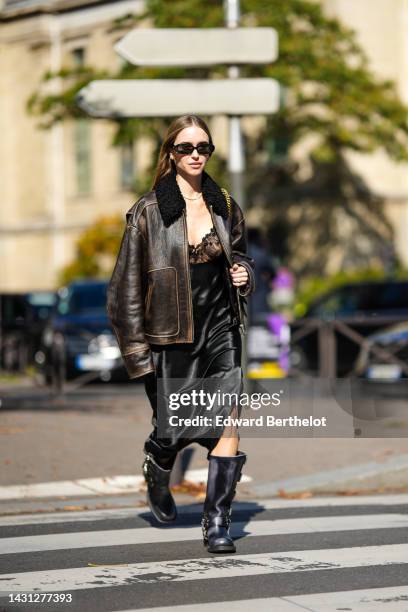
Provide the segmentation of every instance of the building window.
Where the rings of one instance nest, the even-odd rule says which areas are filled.
[[[134,166],[134,150],[133,143],[129,143],[121,146],[120,149],[120,188],[127,190],[131,190],[133,187],[135,179]]]
[[[91,130],[90,119],[82,118],[75,121],[74,132],[75,163],[76,171],[76,191],[77,195],[88,195],[91,191]]]
[[[80,67],[84,65],[85,59],[85,50],[82,46],[77,48],[73,49],[71,53],[74,66],[76,67]]]

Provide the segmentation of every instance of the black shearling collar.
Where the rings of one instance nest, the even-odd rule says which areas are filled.
[[[177,173],[173,167],[171,172],[160,179],[156,186],[155,191],[161,215],[166,228],[181,216],[186,206],[185,202],[176,179]],[[224,195],[217,183],[203,170],[202,181],[202,191],[204,200],[208,206],[212,205],[213,211],[224,218],[228,219],[228,209],[226,200]]]

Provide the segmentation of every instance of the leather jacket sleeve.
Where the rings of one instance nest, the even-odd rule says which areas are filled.
[[[130,378],[133,379],[154,371],[154,367],[150,345],[146,342],[144,332],[144,301],[142,287],[142,270],[144,239],[140,229],[132,224],[128,212],[127,217],[127,225],[121,243],[120,249],[107,292],[107,311],[117,338],[124,363]]]
[[[249,277],[246,285],[238,289],[239,293],[242,297],[247,297],[255,291],[255,275],[254,271],[255,263],[254,259],[247,254],[247,238],[246,227],[243,212],[235,200],[231,196],[232,208],[232,221],[231,228],[232,252],[233,262],[238,264],[246,268]]]

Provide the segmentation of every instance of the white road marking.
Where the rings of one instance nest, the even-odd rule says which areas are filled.
[[[398,495],[354,496],[346,497],[342,496],[314,497],[299,499],[287,499],[281,498],[265,500],[259,500],[259,502],[243,502],[235,501],[233,505],[233,511],[253,511],[294,508],[355,507],[366,505],[371,506],[408,505],[408,494]],[[131,518],[151,511],[146,507],[101,509],[95,510],[50,512],[27,514],[16,514],[0,517],[0,526],[46,524],[72,522],[124,519]],[[202,513],[202,504],[193,503],[187,506],[178,506],[179,513],[185,515],[198,514]]]
[[[30,591],[70,591],[80,589],[123,586],[131,584],[158,584],[168,581],[179,582],[248,576],[277,574],[291,572],[329,570],[339,570],[345,568],[357,568],[408,563],[408,544],[394,544],[392,545],[293,551],[247,555],[237,555],[212,558],[201,558],[130,564],[126,566],[85,567],[6,574],[0,576],[1,583],[7,592]]]
[[[162,528],[152,527],[143,527],[131,529],[120,529],[66,533],[58,533],[43,535],[11,537],[0,538],[0,554],[26,553],[28,552],[99,547],[105,548],[111,546],[177,542],[199,540],[201,536],[201,527],[188,526],[184,527],[174,527],[169,525]],[[236,522],[232,522],[230,532],[232,536],[243,534],[247,536],[267,536],[276,535],[365,530],[384,529],[408,527],[408,515],[404,514],[377,514],[342,516],[322,516],[301,518]]]

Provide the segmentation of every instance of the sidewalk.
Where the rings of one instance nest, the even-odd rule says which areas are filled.
[[[134,385],[123,394],[118,391],[107,394],[105,386],[100,386],[94,398],[90,389],[80,393],[71,406],[66,402],[58,406],[45,403],[29,409],[26,402],[21,406],[3,406],[1,413],[0,438],[0,487],[92,479],[122,476],[132,478],[140,476],[143,459],[142,445],[151,429],[149,407],[140,385]],[[254,438],[242,437],[240,447],[249,456],[243,472],[252,479],[239,485],[239,495],[246,499],[250,498],[259,499],[278,496],[377,493],[408,492],[408,438]],[[53,496],[51,487],[48,497],[31,498],[27,497],[11,498],[4,489],[0,489],[0,513],[17,512],[29,507],[36,511],[74,506],[96,507],[100,504],[111,506],[144,504],[145,493],[110,494],[105,491],[100,493],[79,495],[74,490],[72,495]],[[195,448],[189,470],[207,470],[206,450],[194,444]],[[179,503],[192,503],[196,499],[191,495],[177,493]]]

